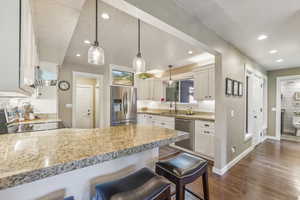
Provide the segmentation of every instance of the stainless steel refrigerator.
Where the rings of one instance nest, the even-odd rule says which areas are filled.
[[[111,125],[113,126],[125,124],[135,124],[137,121],[137,89],[132,87],[112,86],[111,87]]]

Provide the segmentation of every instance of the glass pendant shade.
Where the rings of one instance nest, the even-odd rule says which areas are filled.
[[[96,43],[94,45],[89,48],[88,53],[88,63],[96,65],[104,65],[105,61],[104,49],[101,47]]]
[[[142,73],[144,73],[146,70],[146,63],[144,59],[142,57],[140,53],[134,58],[133,63],[133,65],[134,69],[137,74]]]
[[[171,87],[172,87],[172,86],[174,82],[173,80],[169,80],[168,82],[168,86]]]
[[[98,38],[98,0],[95,0],[96,5],[95,6],[96,11],[95,14],[95,41],[93,45],[89,48],[88,53],[88,62],[89,64],[98,65],[103,65],[105,64],[105,60],[104,49],[99,45]]]

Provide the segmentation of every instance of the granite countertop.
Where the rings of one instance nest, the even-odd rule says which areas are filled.
[[[214,122],[215,120],[215,115],[214,113],[204,112],[196,112],[192,115],[188,115],[184,114],[184,111],[179,111],[179,113],[178,114],[172,113],[170,113],[166,110],[148,110],[144,111],[140,110],[139,109],[138,114],[147,114],[163,116],[172,117],[180,118],[184,119],[201,120],[210,121]]]
[[[33,124],[44,123],[59,122],[63,120],[56,118],[52,118],[50,119],[38,119],[28,120],[17,122],[15,122],[8,125],[11,126],[20,125],[27,124]]]
[[[62,129],[36,132],[32,132],[17,134],[8,134],[0,135],[0,189],[3,189],[16,186],[21,184],[28,183],[48,177],[93,165],[125,156],[144,151],[176,142],[189,137],[188,133],[158,127],[148,126],[130,125],[128,126],[119,126],[102,129]]]

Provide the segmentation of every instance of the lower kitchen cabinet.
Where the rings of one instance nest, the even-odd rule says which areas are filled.
[[[214,124],[213,122],[209,122],[198,120],[196,120],[195,123],[195,151],[200,154],[212,158],[214,157]]]
[[[155,115],[143,114],[138,114],[137,119],[137,123],[143,125],[150,125],[157,126],[165,128],[174,129],[175,127],[175,121],[174,117],[168,117]]]

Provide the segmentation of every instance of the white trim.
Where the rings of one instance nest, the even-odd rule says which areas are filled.
[[[291,76],[285,76],[277,77],[276,82],[276,125],[275,123],[276,129],[276,136],[271,138],[276,138],[276,140],[280,140],[281,136],[280,130],[281,124],[281,90],[281,82],[285,80],[287,80],[300,79],[300,75],[293,75]]]
[[[264,140],[268,139],[273,140],[279,141],[282,139],[280,137],[272,136],[265,136]]]
[[[100,106],[99,109],[102,110],[104,109],[104,93],[103,95],[104,86],[103,75],[99,74],[86,73],[82,72],[72,71],[72,127],[75,127],[76,125],[76,102],[76,76],[84,77],[89,78],[96,78],[99,84],[99,85],[96,86],[99,88],[99,97],[98,102]],[[102,112],[100,112],[98,117],[100,118],[99,121],[99,127],[96,128],[100,128],[104,127],[104,113]]]
[[[213,167],[213,173],[214,173],[221,176],[223,175],[230,169],[235,165],[241,160],[245,157],[251,152],[253,151],[255,146],[251,146],[242,153],[234,159],[227,164],[226,166],[221,169],[220,169]]]

